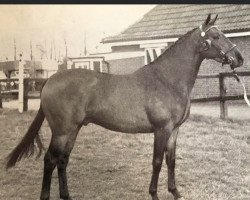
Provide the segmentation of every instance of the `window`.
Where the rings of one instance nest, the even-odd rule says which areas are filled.
[[[88,69],[88,65],[86,64],[84,64],[83,67],[84,69]]]
[[[89,69],[90,63],[85,61],[81,62],[76,62],[75,64],[75,68],[78,68]]]
[[[145,64],[150,64],[148,63],[152,62],[163,53],[163,49],[162,51],[163,48],[159,47],[160,48],[149,48],[145,49]]]
[[[94,61],[93,63],[94,71],[99,71],[100,73],[100,61]]]

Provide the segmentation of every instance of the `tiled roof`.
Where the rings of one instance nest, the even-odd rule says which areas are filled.
[[[147,13],[145,14],[143,18],[132,25],[118,35],[104,38],[102,42],[106,43],[122,41],[133,41],[138,40],[157,39],[174,37],[178,37],[184,34],[193,28],[197,27],[202,24],[205,20],[208,13],[214,14],[218,14],[218,18],[216,22],[220,29],[226,33],[246,31],[246,30],[250,30],[250,5],[245,4],[238,5],[234,4],[224,5],[226,4],[209,5],[211,4],[195,5],[172,5],[159,5],[155,7]],[[212,15],[213,18],[216,15]]]

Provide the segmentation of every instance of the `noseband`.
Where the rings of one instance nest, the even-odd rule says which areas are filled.
[[[223,51],[222,49],[218,49],[220,53],[221,57],[222,56],[223,61],[222,65],[223,64],[227,63],[231,65],[233,62],[234,58],[233,57],[229,57],[226,55],[236,47],[235,43],[234,45],[233,43],[232,47],[227,50],[228,51]],[[213,28],[217,28],[218,30],[217,26],[212,26],[208,28],[208,29],[204,31],[202,28],[202,24],[199,28],[201,32],[201,37],[205,37],[206,33],[207,32],[211,29]],[[202,51],[207,51],[211,46],[212,45],[212,41],[209,39],[207,39],[202,45],[206,47],[208,47]]]

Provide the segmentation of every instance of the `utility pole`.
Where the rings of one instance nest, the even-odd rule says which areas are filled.
[[[16,39],[14,37],[14,60],[16,60]]]
[[[66,50],[65,55],[67,59],[68,55],[67,42],[65,38],[64,37],[65,47],[65,52]]]
[[[51,42],[50,55],[50,60],[52,60],[52,40]]]
[[[61,54],[60,49],[59,47],[58,55],[58,59],[59,61]]]
[[[48,58],[47,51],[48,53],[47,48],[47,41],[46,38],[44,42],[45,44],[45,56],[47,60]]]
[[[30,40],[30,56],[31,62],[33,59],[33,53],[32,44],[32,40]]]
[[[55,41],[53,40],[54,54],[54,60],[57,60],[56,49]]]
[[[86,40],[86,30],[84,33],[84,56],[88,55],[87,54],[87,48],[86,45],[87,47]]]

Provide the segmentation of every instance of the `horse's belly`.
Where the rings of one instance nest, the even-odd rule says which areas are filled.
[[[113,108],[114,109],[106,110],[100,110],[94,114],[91,118],[93,122],[104,127],[105,128],[115,131],[130,133],[147,133],[152,132],[152,127],[147,117],[146,113],[141,110],[134,110],[130,108],[118,110]]]
[[[96,125],[97,124],[103,126],[103,127],[113,131],[123,132],[128,133],[149,133],[153,131],[152,128],[152,126],[148,123],[145,122],[145,123],[134,121],[123,119],[119,120],[119,119],[112,120],[102,119],[99,119],[95,120]]]

